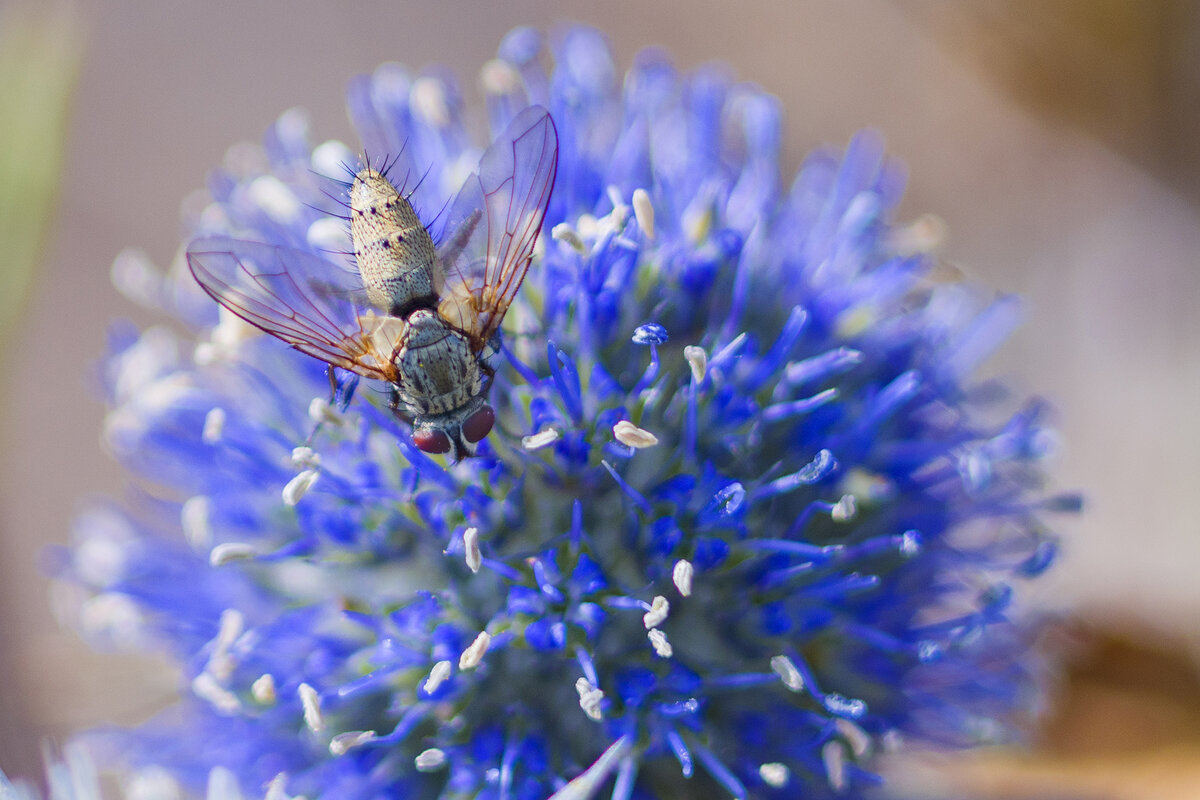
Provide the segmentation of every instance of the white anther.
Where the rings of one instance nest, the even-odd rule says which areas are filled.
[[[824,744],[821,751],[822,759],[827,775],[827,779],[830,786],[835,792],[842,792],[846,787],[846,748],[840,741],[832,740]]]
[[[286,505],[295,506],[317,481],[320,474],[316,469],[306,469],[290,480],[281,492],[282,500]]]
[[[210,704],[220,713],[226,715],[233,715],[240,711],[241,705],[237,696],[220,684],[214,676],[206,672],[202,672],[193,679],[191,686],[193,693]]]
[[[177,780],[164,768],[155,766],[142,767],[123,780],[124,800],[183,800],[184,793]],[[69,754],[66,761],[73,766],[68,770],[78,775],[78,771],[73,768],[74,764],[73,760]],[[78,789],[86,797],[100,797],[88,790]],[[264,800],[276,800],[268,794]]]
[[[414,759],[414,765],[419,772],[432,772],[441,768],[446,763],[446,755],[441,749],[435,748],[429,748],[417,755]]]
[[[277,700],[276,684],[272,674],[268,673],[264,673],[251,684],[251,695],[255,701],[261,705],[274,705]]]
[[[444,127],[450,123],[450,113],[444,88],[440,81],[430,77],[416,78],[412,85],[410,97],[413,108],[427,121],[438,127]]]
[[[802,692],[805,687],[803,676],[789,657],[782,655],[771,657],[770,664],[773,671],[779,676],[786,687],[793,692]]]
[[[298,218],[302,206],[299,200],[289,187],[276,177],[267,174],[253,179],[247,189],[250,200],[275,221],[284,224],[289,224]]]
[[[211,549],[209,556],[210,566],[219,567],[235,561],[251,559],[258,555],[255,547],[247,543],[237,542],[220,543]]]
[[[575,687],[579,696],[579,705],[589,718],[595,721],[600,721],[603,715],[600,705],[605,695],[603,691],[595,687],[585,678],[580,677],[576,682]]]
[[[695,383],[700,383],[705,376],[707,367],[707,354],[705,350],[699,346],[689,345],[684,348],[684,356],[688,363]]]
[[[347,170],[346,165],[353,164],[356,155],[342,142],[335,140],[328,140],[314,147],[311,158],[311,164],[314,171],[323,176],[340,180],[345,179]]]
[[[632,202],[635,218],[640,229],[647,239],[651,240],[655,239],[654,209],[648,193],[642,187],[633,191]]]
[[[831,511],[831,517],[834,522],[845,522],[851,520],[855,517],[857,512],[856,500],[853,494],[845,494],[840,498]]]
[[[342,756],[350,750],[363,744],[371,742],[377,738],[375,730],[351,731],[338,734],[332,737],[329,746],[330,753],[335,756]]]
[[[477,573],[481,567],[482,561],[482,556],[479,545],[479,539],[477,527],[469,527],[464,532],[463,536],[465,555],[465,561],[472,573]]]
[[[646,629],[656,628],[666,619],[669,613],[670,607],[669,601],[664,597],[660,595],[654,597],[651,605],[651,609],[643,615],[643,621]]]
[[[943,219],[933,214],[922,215],[907,225],[893,227],[887,239],[889,244],[903,256],[909,256],[922,253],[930,253],[942,245],[948,236],[948,225]]]
[[[485,92],[492,95],[511,95],[521,88],[522,84],[520,73],[508,62],[501,59],[494,59],[484,64],[480,73],[481,82]]]
[[[551,232],[552,236],[555,240],[564,242],[578,252],[582,254],[587,252],[587,248],[579,232],[566,222],[555,225]]]
[[[321,458],[319,454],[310,447],[304,446],[299,446],[294,448],[291,455],[291,459],[293,466],[305,469],[314,469],[320,466],[321,462]]]
[[[202,443],[212,445],[220,441],[227,416],[225,410],[219,407],[214,407],[208,411],[205,417],[202,432]]]
[[[210,523],[211,500],[207,497],[198,495],[190,498],[183,503],[181,509],[181,525],[186,540],[193,549],[202,552],[210,549],[212,537]]]
[[[604,220],[604,227],[607,232],[619,233],[624,228],[630,209],[624,202],[619,189],[615,186],[609,185],[606,192],[609,200],[613,204],[613,209]]]
[[[648,632],[648,637],[657,655],[663,658],[669,658],[673,655],[673,650],[664,632],[658,629],[653,629]]]
[[[838,731],[850,746],[851,750],[856,757],[862,757],[869,751],[872,743],[870,735],[859,726],[850,720],[842,718],[835,718],[834,723]]]
[[[613,428],[614,437],[623,444],[636,449],[643,449],[656,445],[659,440],[655,435],[625,420],[616,423]]]
[[[329,216],[322,216],[316,220],[308,227],[305,238],[310,247],[319,251],[336,252],[344,252],[353,248],[348,228],[343,219],[339,217]],[[342,178],[346,177],[343,170]]]
[[[305,724],[313,733],[318,733],[325,729],[325,721],[321,709],[319,696],[315,689],[306,683],[301,683],[298,688],[298,695],[302,705]]]
[[[561,436],[556,428],[547,428],[532,435],[526,436],[522,438],[522,444],[523,448],[529,451],[534,451],[547,446],[558,440]]]
[[[311,422],[315,424],[330,423],[328,424],[340,425],[343,420],[342,415],[334,408],[330,405],[329,401],[322,397],[314,397],[310,403],[308,410],[308,416]]]
[[[236,660],[229,651],[231,647],[244,630],[244,617],[241,612],[235,609],[227,609],[222,612],[219,624],[219,630],[213,641],[213,649],[206,665],[205,670],[221,683],[225,683],[231,676],[236,664]]]
[[[134,248],[127,248],[119,253],[115,259],[110,270],[110,280],[117,290],[126,297],[140,305],[151,307],[156,305],[163,281],[162,275],[144,251]]]
[[[238,779],[230,769],[216,765],[208,771],[204,797],[213,799],[220,798],[228,798],[232,800],[240,800],[241,796]]]
[[[286,783],[287,777],[286,773],[280,772],[271,780],[266,789],[264,800],[292,800],[286,791]]]
[[[784,764],[777,762],[770,762],[759,765],[759,774],[763,781],[769,786],[773,788],[781,788],[789,782],[790,778],[790,769]]]
[[[682,597],[688,597],[692,592],[694,569],[693,565],[686,559],[679,559],[674,566],[672,576],[673,582]]]
[[[479,665],[491,642],[491,635],[484,631],[482,631],[473,642],[461,655],[459,661],[459,670],[472,669]]]
[[[443,660],[436,663],[432,668],[429,675],[423,685],[423,688],[426,694],[432,694],[450,677],[452,670],[452,663],[447,660]]]

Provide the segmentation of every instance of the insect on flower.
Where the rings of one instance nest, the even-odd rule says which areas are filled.
[[[486,400],[494,372],[488,361],[498,350],[501,323],[528,270],[553,187],[557,166],[558,142],[554,124],[546,109],[534,105],[519,113],[483,155],[477,172],[469,176],[449,208],[437,247],[409,202],[382,173],[368,164],[356,174],[350,189],[350,226],[357,271],[348,270],[312,253],[226,237],[203,237],[189,245],[186,258],[194,278],[211,297],[234,314],[305,353],[340,368],[392,384],[392,410],[412,424],[414,444],[427,453],[448,453],[454,461],[470,455],[495,424],[495,412]]]

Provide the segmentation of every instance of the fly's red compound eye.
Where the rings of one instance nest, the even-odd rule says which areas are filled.
[[[413,440],[417,447],[424,452],[434,454],[443,454],[449,452],[451,448],[451,443],[447,434],[440,430],[432,430],[426,429],[413,432]]]
[[[495,417],[494,411],[490,406],[484,405],[470,416],[462,425],[463,436],[468,442],[475,443],[486,437],[494,425]]]

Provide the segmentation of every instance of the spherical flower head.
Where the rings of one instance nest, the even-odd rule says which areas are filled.
[[[712,66],[681,75],[661,52],[645,51],[622,79],[597,31],[563,30],[547,55],[535,31],[514,30],[482,73],[492,137],[531,102],[547,107],[559,134],[558,174],[534,264],[505,321],[489,397],[496,428],[459,464],[419,451],[382,388],[325,366],[219,310],[180,267],[164,278],[131,253],[118,260],[115,280],[128,295],[169,312],[190,332],[116,327],[102,371],[111,407],[104,434],[140,487],[126,505],[97,508],[79,520],[76,546],[62,555],[62,578],[87,590],[78,618],[91,637],[168,651],[181,663],[187,687],[179,707],[138,731],[108,738],[195,791],[217,766],[246,792],[345,798],[512,798],[820,797],[854,793],[872,782],[871,757],[910,738],[957,746],[1007,738],[1036,697],[1036,666],[1012,587],[1052,563],[1056,547],[1041,518],[1074,502],[1040,495],[1042,462],[1055,443],[1036,401],[1005,415],[1002,387],[971,383],[971,371],[1004,337],[1016,317],[1015,301],[932,278],[927,225],[892,222],[905,178],[873,132],[810,156],[790,184],[780,178],[781,113],[776,99]],[[362,141],[313,143],[303,112],[285,112],[258,148],[237,148],[210,181],[208,202],[187,220],[197,236],[227,235],[301,251],[353,270],[340,186],[365,154],[389,158],[390,174],[431,228],[486,146],[452,77],[388,64],[349,85],[349,110]]]

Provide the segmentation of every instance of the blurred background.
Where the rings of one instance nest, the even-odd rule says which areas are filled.
[[[737,3],[693,0],[614,5],[574,0],[514,0],[505,3],[278,0],[168,4],[153,0],[90,0],[73,5],[10,1],[0,5],[0,354],[4,370],[0,419],[0,768],[13,777],[38,775],[42,741],[100,721],[135,722],[168,703],[175,679],[161,664],[91,652],[53,622],[46,583],[36,565],[45,545],[67,542],[73,517],[88,496],[121,493],[124,478],[98,441],[103,411],[88,382],[110,319],[136,314],[109,284],[109,266],[120,250],[135,245],[165,266],[180,246],[179,206],[232,144],[257,138],[282,110],[301,104],[310,110],[318,137],[353,141],[341,98],[346,80],[387,60],[448,64],[477,98],[476,72],[513,25],[584,21],[607,31],[622,70],[645,45],[665,46],[682,68],[717,59],[779,97],[786,110],[785,171],[818,144],[843,144],[857,128],[876,126],[911,173],[905,216],[934,212],[949,224],[942,256],[972,279],[1027,298],[1026,323],[987,369],[1056,402],[1064,446],[1053,476],[1058,489],[1082,489],[1089,505],[1081,518],[1059,520],[1065,556],[1038,590],[1038,600],[1066,613],[1056,639],[1070,655],[1049,716],[1030,750],[906,762],[895,780],[914,796],[1174,798],[1200,797],[1200,299],[1200,4],[1183,0],[958,0]]]

